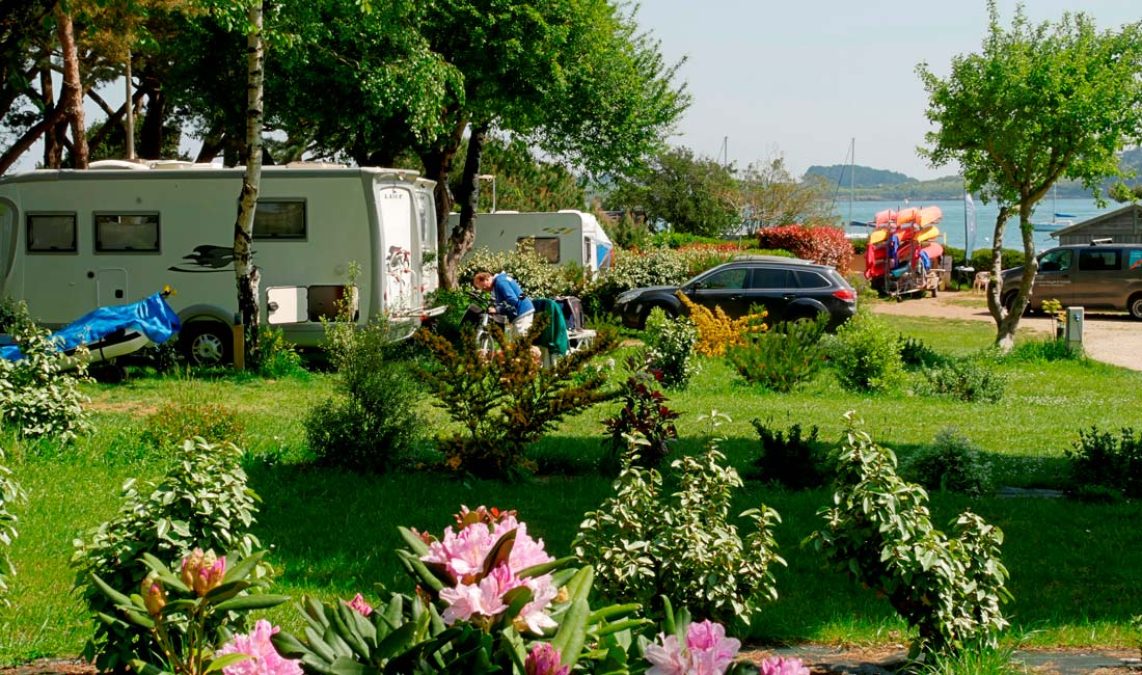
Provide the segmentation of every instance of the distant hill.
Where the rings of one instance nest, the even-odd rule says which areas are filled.
[[[851,184],[858,188],[898,185],[911,182],[916,182],[916,180],[902,173],[859,165],[839,165],[823,166],[815,165],[809,167],[805,174],[806,178],[813,176],[820,176],[833,185],[839,184],[847,188]],[[850,184],[850,170],[852,170],[852,180]]]

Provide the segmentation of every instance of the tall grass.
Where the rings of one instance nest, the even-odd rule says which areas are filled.
[[[40,656],[74,656],[81,650],[90,623],[71,588],[73,580],[68,564],[74,537],[114,515],[120,485],[129,478],[153,479],[167,470],[169,455],[141,441],[145,418],[167,400],[204,400],[233,410],[244,419],[251,486],[264,498],[255,532],[271,548],[270,559],[278,571],[274,590],[297,598],[309,594],[329,600],[373,593],[378,583],[395,590],[409,588],[394,554],[397,524],[440,531],[460,504],[514,508],[555,555],[566,554],[584,512],[597,507],[611,487],[599,468],[606,453],[602,423],[617,404],[598,407],[566,422],[531,451],[542,473],[527,483],[460,481],[424,470],[373,477],[311,466],[301,421],[309,408],[330,395],[333,377],[317,373],[304,380],[287,378],[272,382],[247,376],[135,378],[119,385],[89,385],[97,432],[69,447],[4,440],[11,467],[31,499],[20,511],[20,535],[11,550],[19,574],[12,579],[11,607],[0,609],[0,664],[21,663]],[[819,426],[822,441],[838,440],[845,410],[859,410],[875,440],[907,456],[931,440],[940,428],[952,424],[985,451],[1002,485],[1067,487],[1064,453],[1085,426],[1142,428],[1142,374],[1079,360],[1004,361],[995,366],[1009,378],[1006,396],[996,405],[923,397],[907,388],[876,396],[845,392],[828,371],[790,394],[765,394],[739,380],[724,361],[707,361],[687,390],[671,393],[671,407],[682,413],[675,452],[692,452],[702,445],[698,415],[716,409],[732,416],[722,448],[740,471],[754,460],[761,445],[749,421],[759,416],[779,425]],[[1099,505],[1060,500],[980,498],[935,494],[932,500],[934,521],[941,526],[966,507],[1005,529],[1004,553],[1015,601],[1006,608],[1018,633],[1032,646],[1132,646],[1131,616],[1142,609],[1142,547],[1137,546],[1142,504]],[[827,489],[793,493],[749,482],[735,505],[743,510],[765,501],[784,517],[776,536],[790,567],[778,572],[779,601],[765,608],[753,627],[754,640],[878,644],[906,641],[907,631],[886,602],[831,572],[800,541],[822,523],[816,514],[832,497]],[[993,336],[987,324],[884,317],[894,328],[946,352],[964,354],[987,348]],[[424,400],[419,414],[428,430],[443,430],[447,416]],[[299,614],[288,604],[267,615],[276,622],[300,630]],[[418,461],[431,461],[435,453],[428,443],[418,449]]]

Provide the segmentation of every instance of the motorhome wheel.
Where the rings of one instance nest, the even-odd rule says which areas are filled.
[[[198,365],[224,365],[232,362],[232,338],[227,326],[215,322],[199,322],[189,324],[183,329],[180,339],[182,350],[188,360],[192,363]]]

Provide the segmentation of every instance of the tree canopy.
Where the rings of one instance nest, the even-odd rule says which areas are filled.
[[[1009,349],[1037,271],[1031,217],[1033,207],[1061,177],[1078,180],[1098,198],[1098,184],[1103,178],[1120,174],[1117,154],[1128,143],[1142,137],[1142,24],[1134,23],[1113,31],[1098,31],[1088,15],[1066,13],[1057,23],[1030,24],[1020,5],[1008,30],[1000,26],[995,0],[989,2],[990,25],[980,53],[954,56],[948,77],[939,77],[924,63],[916,68],[930,97],[926,116],[937,128],[927,135],[928,147],[921,151],[935,167],[958,161],[968,190],[1000,206],[993,235],[992,283],[988,292],[988,305],[997,325],[997,345]],[[1011,292],[1002,289],[1000,270],[1005,221],[1017,213],[1027,262],[1017,294],[1003,307]]]
[[[705,236],[721,236],[729,233],[740,224],[739,185],[730,169],[707,157],[696,157],[691,149],[682,147],[670,149],[659,154],[648,170],[633,178],[621,179],[605,202],[608,209],[645,211],[648,222],[664,224],[674,231]]]

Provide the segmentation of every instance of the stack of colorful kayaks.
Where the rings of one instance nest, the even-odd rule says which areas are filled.
[[[899,276],[911,270],[926,270],[935,265],[943,252],[943,247],[936,241],[939,231],[936,225],[942,217],[941,209],[935,205],[921,208],[906,208],[898,211],[886,210],[876,214],[875,227],[870,234],[868,241],[865,276],[874,282],[881,281],[886,275]]]

